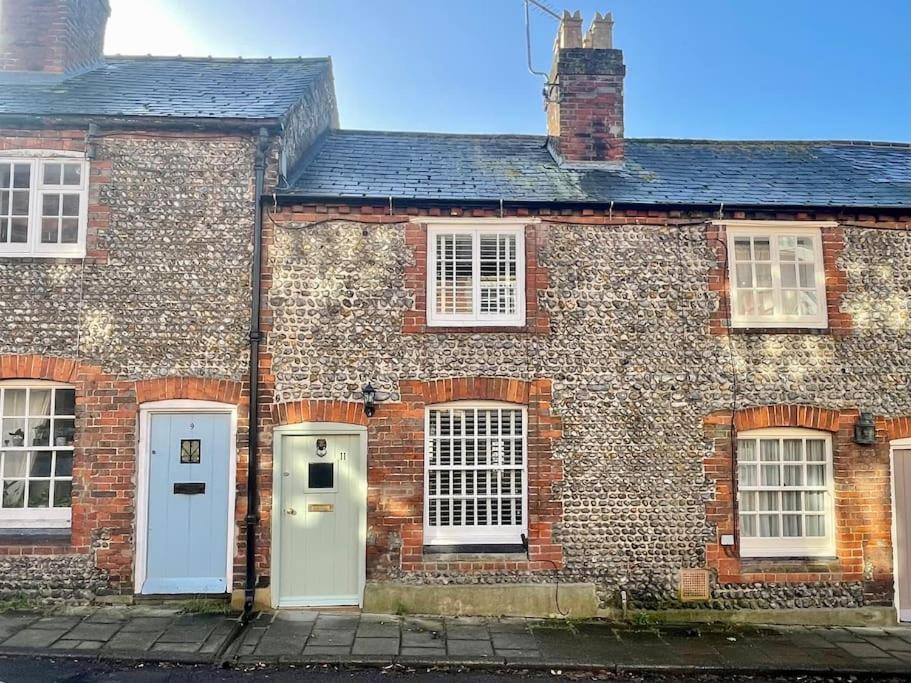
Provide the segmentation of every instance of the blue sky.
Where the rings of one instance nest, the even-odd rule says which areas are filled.
[[[623,50],[628,72],[626,82],[626,134],[630,137],[676,137],[730,139],[861,139],[911,141],[911,0],[616,0],[547,0],[554,9],[580,9],[587,24],[596,10],[614,12],[614,44]],[[543,133],[542,80],[526,71],[523,0],[113,0],[106,46],[108,53],[237,56],[332,56],[342,127],[421,131]],[[539,71],[549,67],[556,24],[550,17],[533,11],[533,56]]]

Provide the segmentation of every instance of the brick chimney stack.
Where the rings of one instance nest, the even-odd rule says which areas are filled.
[[[110,13],[109,0],[0,0],[0,72],[19,72],[64,75],[80,71],[100,63],[103,58],[103,46],[106,23]]]
[[[612,15],[597,13],[583,38],[581,14],[577,11],[574,15],[564,11],[554,45],[554,60],[549,79],[546,107],[549,137],[552,149],[565,163],[586,162],[623,161],[623,82],[625,74],[622,51],[612,48]]]

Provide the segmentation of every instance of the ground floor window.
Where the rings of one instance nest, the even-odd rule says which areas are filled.
[[[0,383],[0,528],[64,528],[70,526],[75,426],[75,390],[71,387],[51,383],[10,381]]]
[[[827,433],[803,429],[765,429],[738,433],[737,446],[739,520],[742,557],[818,557],[835,555],[832,455],[831,437]]]
[[[425,543],[440,545],[479,544],[518,544],[527,530],[527,484],[526,411],[521,407],[493,402],[460,402],[431,406],[426,411],[425,488]]]

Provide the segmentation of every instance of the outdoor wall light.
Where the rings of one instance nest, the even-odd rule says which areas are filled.
[[[374,388],[371,382],[368,382],[363,388],[360,393],[364,406],[364,412],[367,417],[372,417],[375,412],[377,403],[387,400],[389,396],[388,392],[380,391]]]
[[[854,427],[854,442],[860,445],[871,445],[875,443],[875,421],[872,413],[866,412],[861,412]]]

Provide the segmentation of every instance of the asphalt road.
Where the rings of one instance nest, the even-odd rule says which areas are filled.
[[[405,683],[417,682],[512,683],[528,680],[545,681],[610,681],[617,683],[855,683],[858,678],[851,676],[797,677],[706,675],[681,676],[639,675],[581,672],[496,672],[462,671],[338,670],[334,668],[316,667],[279,668],[251,667],[233,670],[221,670],[208,666],[178,666],[99,662],[91,660],[47,659],[24,657],[0,657],[0,683],[112,683],[116,682],[161,683],[204,683],[245,681],[253,679],[280,683],[308,681],[323,683],[364,683],[398,681]],[[892,678],[877,678],[882,683],[907,683],[911,678]]]

